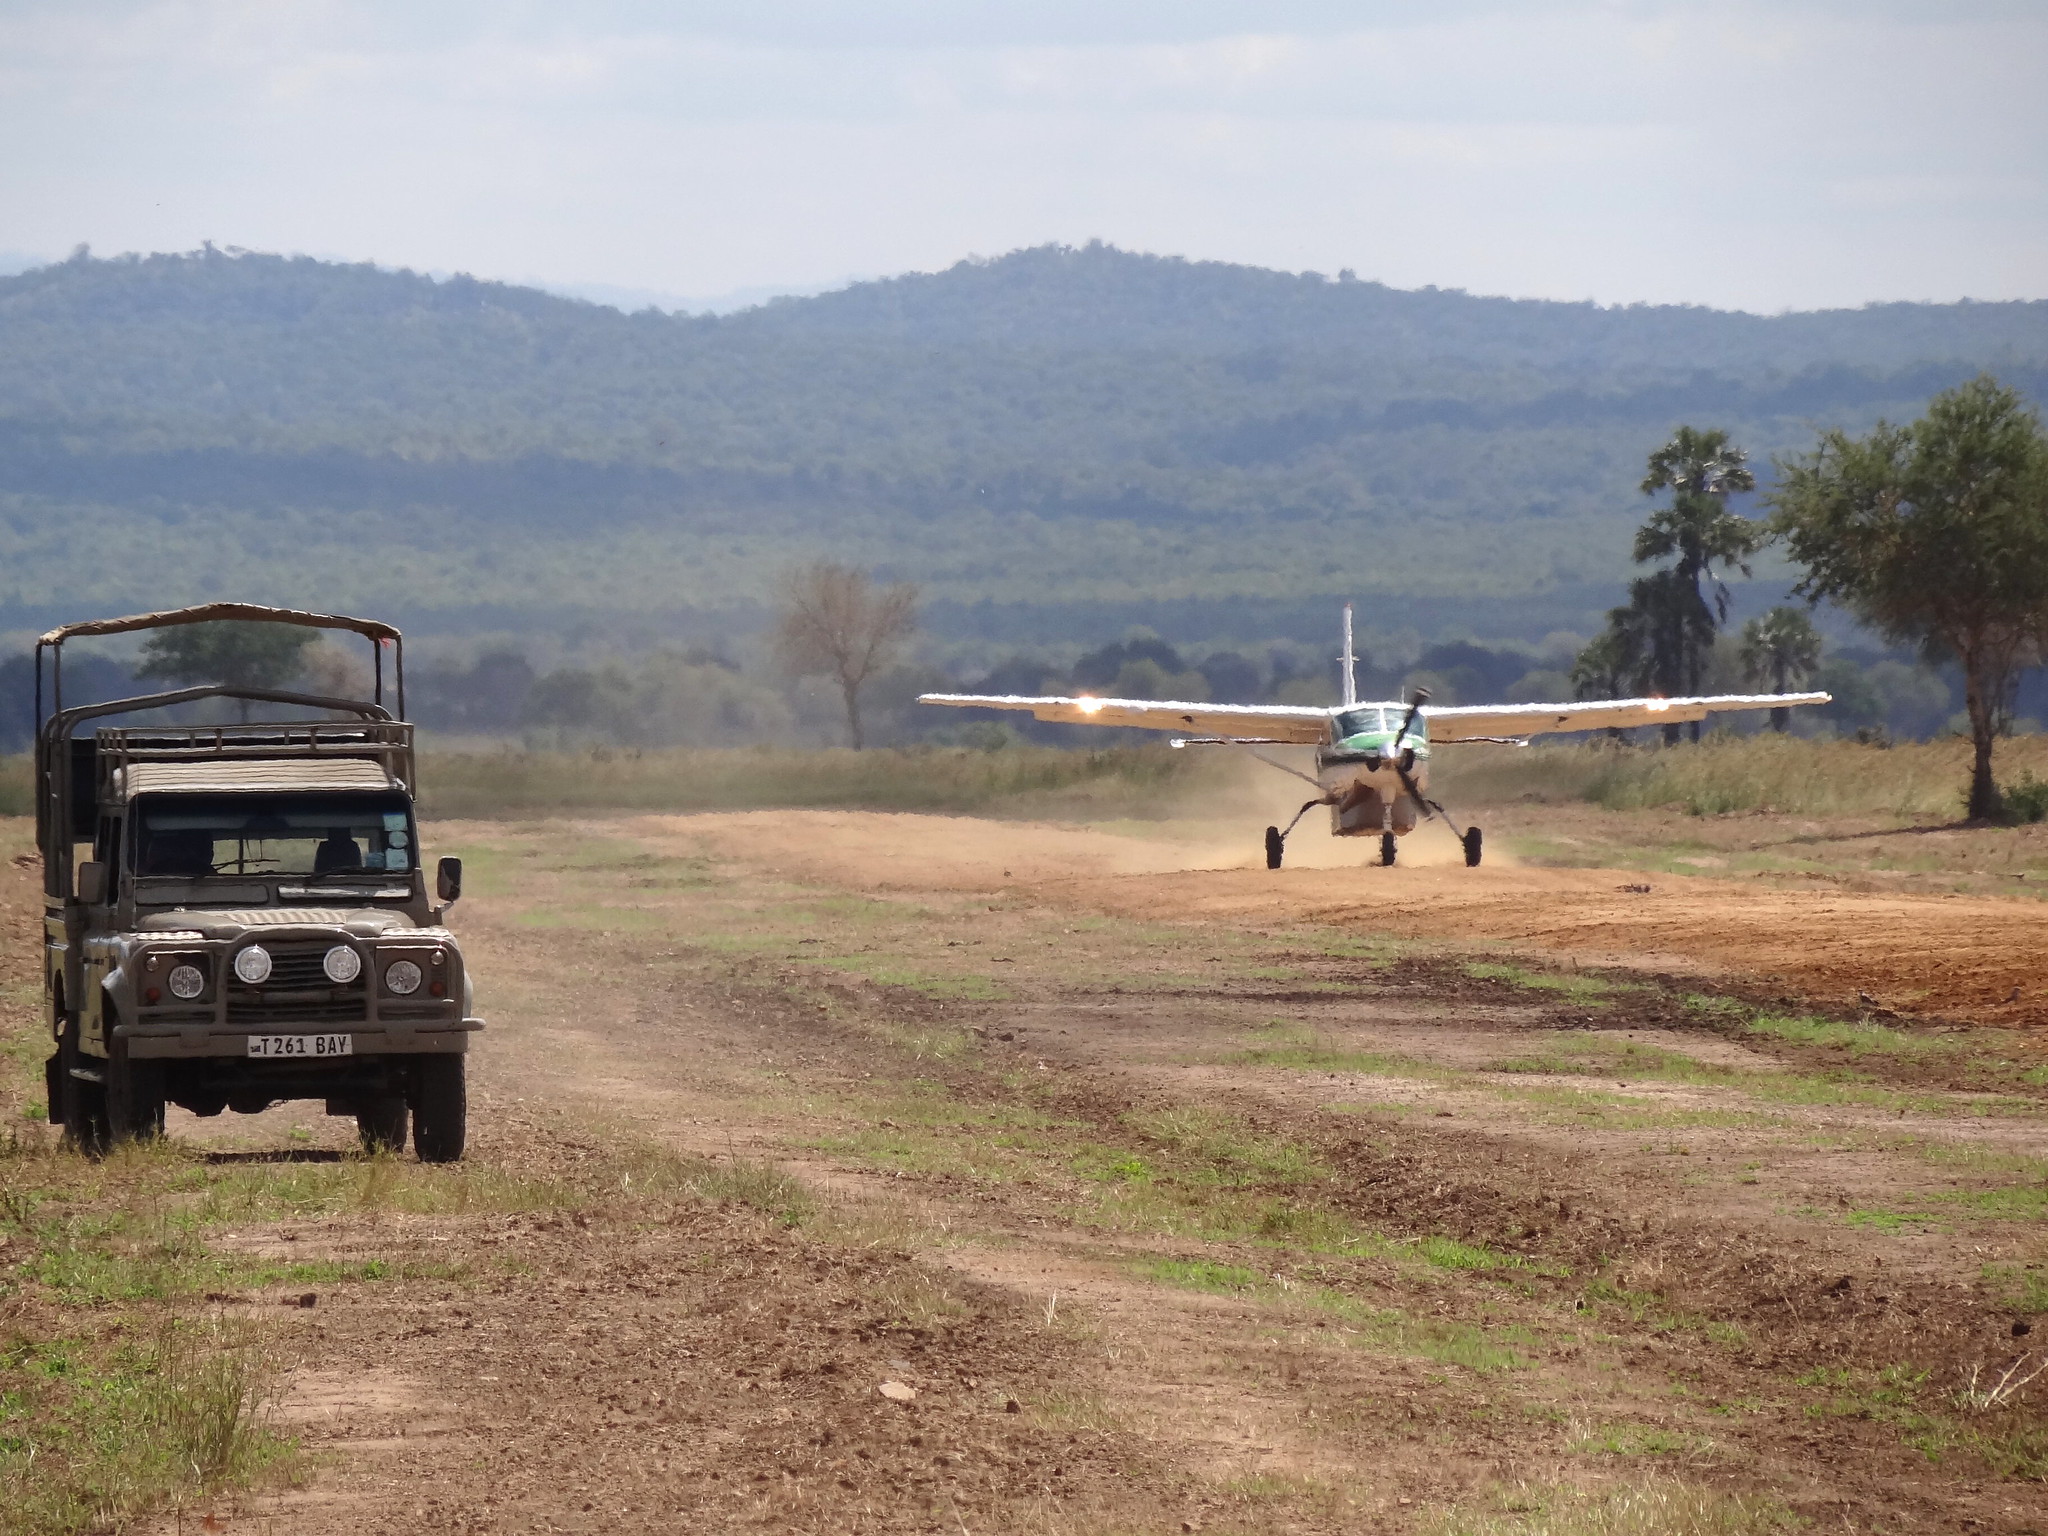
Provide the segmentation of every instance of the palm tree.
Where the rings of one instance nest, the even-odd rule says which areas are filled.
[[[1743,628],[1740,657],[1745,674],[1752,683],[1766,685],[1773,692],[1785,693],[1812,676],[1819,662],[1823,642],[1804,611],[1794,606],[1778,606],[1765,616],[1748,621]],[[1781,706],[1770,711],[1771,729],[1782,734],[1788,729],[1790,710]]]
[[[1658,627],[1672,651],[1658,657],[1672,692],[1698,693],[1716,630],[1726,620],[1730,594],[1714,567],[1733,567],[1746,577],[1752,573],[1747,559],[1763,543],[1763,527],[1726,509],[1727,495],[1755,489],[1755,480],[1742,450],[1720,429],[1701,431],[1682,425],[1667,444],[1650,454],[1641,490],[1651,496],[1667,489],[1673,493],[1672,504],[1653,513],[1637,532],[1633,556],[1638,563],[1672,559],[1669,573],[1674,590],[1663,595],[1688,612],[1673,612]],[[1690,732],[1697,741],[1701,726],[1693,721]]]

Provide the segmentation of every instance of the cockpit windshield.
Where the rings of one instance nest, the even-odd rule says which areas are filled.
[[[133,842],[136,875],[192,879],[216,875],[250,876],[273,875],[336,877],[359,873],[382,875],[412,870],[416,858],[408,803],[402,795],[371,793],[146,795],[138,799]]]
[[[1385,719],[1386,711],[1380,706],[1361,706],[1343,711],[1338,715],[1335,734],[1340,740],[1368,733],[1381,733],[1394,729],[1398,721],[1391,725]]]
[[[1390,735],[1400,730],[1408,712],[1405,706],[1362,705],[1341,711],[1336,715],[1334,737],[1340,741],[1368,734]],[[1404,744],[1418,744],[1427,741],[1427,718],[1418,711],[1404,738]]]

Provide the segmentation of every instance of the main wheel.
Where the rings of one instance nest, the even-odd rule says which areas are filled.
[[[1381,836],[1380,851],[1380,863],[1384,866],[1393,866],[1396,861],[1396,835],[1391,832],[1383,832]]]
[[[465,1057],[460,1054],[438,1054],[416,1057],[412,1093],[410,1097],[415,1151],[422,1162],[442,1163],[461,1160],[466,1140],[466,1102]]]
[[[75,1149],[89,1157],[103,1157],[111,1144],[105,1077],[106,1062],[88,1057],[79,1049],[76,1019],[65,1019],[59,1050],[63,1105],[63,1121],[68,1138]],[[82,1072],[93,1072],[101,1079],[96,1082],[78,1075]]]
[[[1480,827],[1472,826],[1464,833],[1462,839],[1466,867],[1479,867],[1482,856],[1482,833]]]
[[[1269,826],[1265,832],[1266,867],[1270,870],[1276,870],[1282,867],[1284,852],[1284,839],[1277,826]]]
[[[360,1140],[364,1151],[373,1154],[381,1152],[402,1153],[406,1144],[410,1113],[406,1098],[401,1094],[391,1094],[368,1100],[356,1116]]]

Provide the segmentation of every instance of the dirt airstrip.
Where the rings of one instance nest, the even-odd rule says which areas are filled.
[[[347,1126],[296,1104],[251,1120],[172,1118],[174,1187],[210,1192],[205,1242],[245,1276],[163,1304],[260,1328],[281,1368],[276,1424],[304,1442],[294,1484],[225,1495],[161,1525],[298,1532],[505,1531],[2048,1531],[2048,1392],[1986,1393],[2048,1335],[2048,1054],[2032,1031],[2044,977],[2032,902],[1810,891],[1608,871],[1446,867],[1245,869],[1251,850],[1202,829],[1101,830],[942,818],[794,813],[438,827],[430,851],[464,854],[471,888],[456,916],[491,1024],[473,1059],[474,1156],[456,1171],[356,1163]],[[93,1302],[49,1277],[11,1232],[0,1327],[34,1338],[83,1329]],[[26,874],[5,892],[15,952],[33,944]],[[104,1181],[66,1194],[83,1218],[123,1198]],[[28,991],[9,989],[9,1030],[33,1028]],[[318,1261],[335,1279],[275,1278],[290,1261]]]

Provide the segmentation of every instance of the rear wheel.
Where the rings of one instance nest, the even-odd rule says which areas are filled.
[[[421,1162],[440,1163],[461,1160],[466,1140],[466,1107],[465,1056],[460,1054],[424,1055],[415,1060],[411,1104],[415,1150]]]
[[[408,1104],[402,1095],[393,1094],[368,1100],[355,1117],[363,1150],[373,1154],[380,1152],[402,1153],[405,1147],[410,1116]]]
[[[1462,836],[1465,863],[1467,867],[1477,867],[1481,864],[1482,850],[1482,833],[1480,828],[1475,826],[1468,829]]]
[[[1284,839],[1277,826],[1269,826],[1265,832],[1266,867],[1270,870],[1276,870],[1282,867],[1284,852]]]
[[[1380,863],[1384,866],[1393,866],[1396,861],[1396,836],[1391,832],[1383,832],[1381,836],[1380,853]]]

